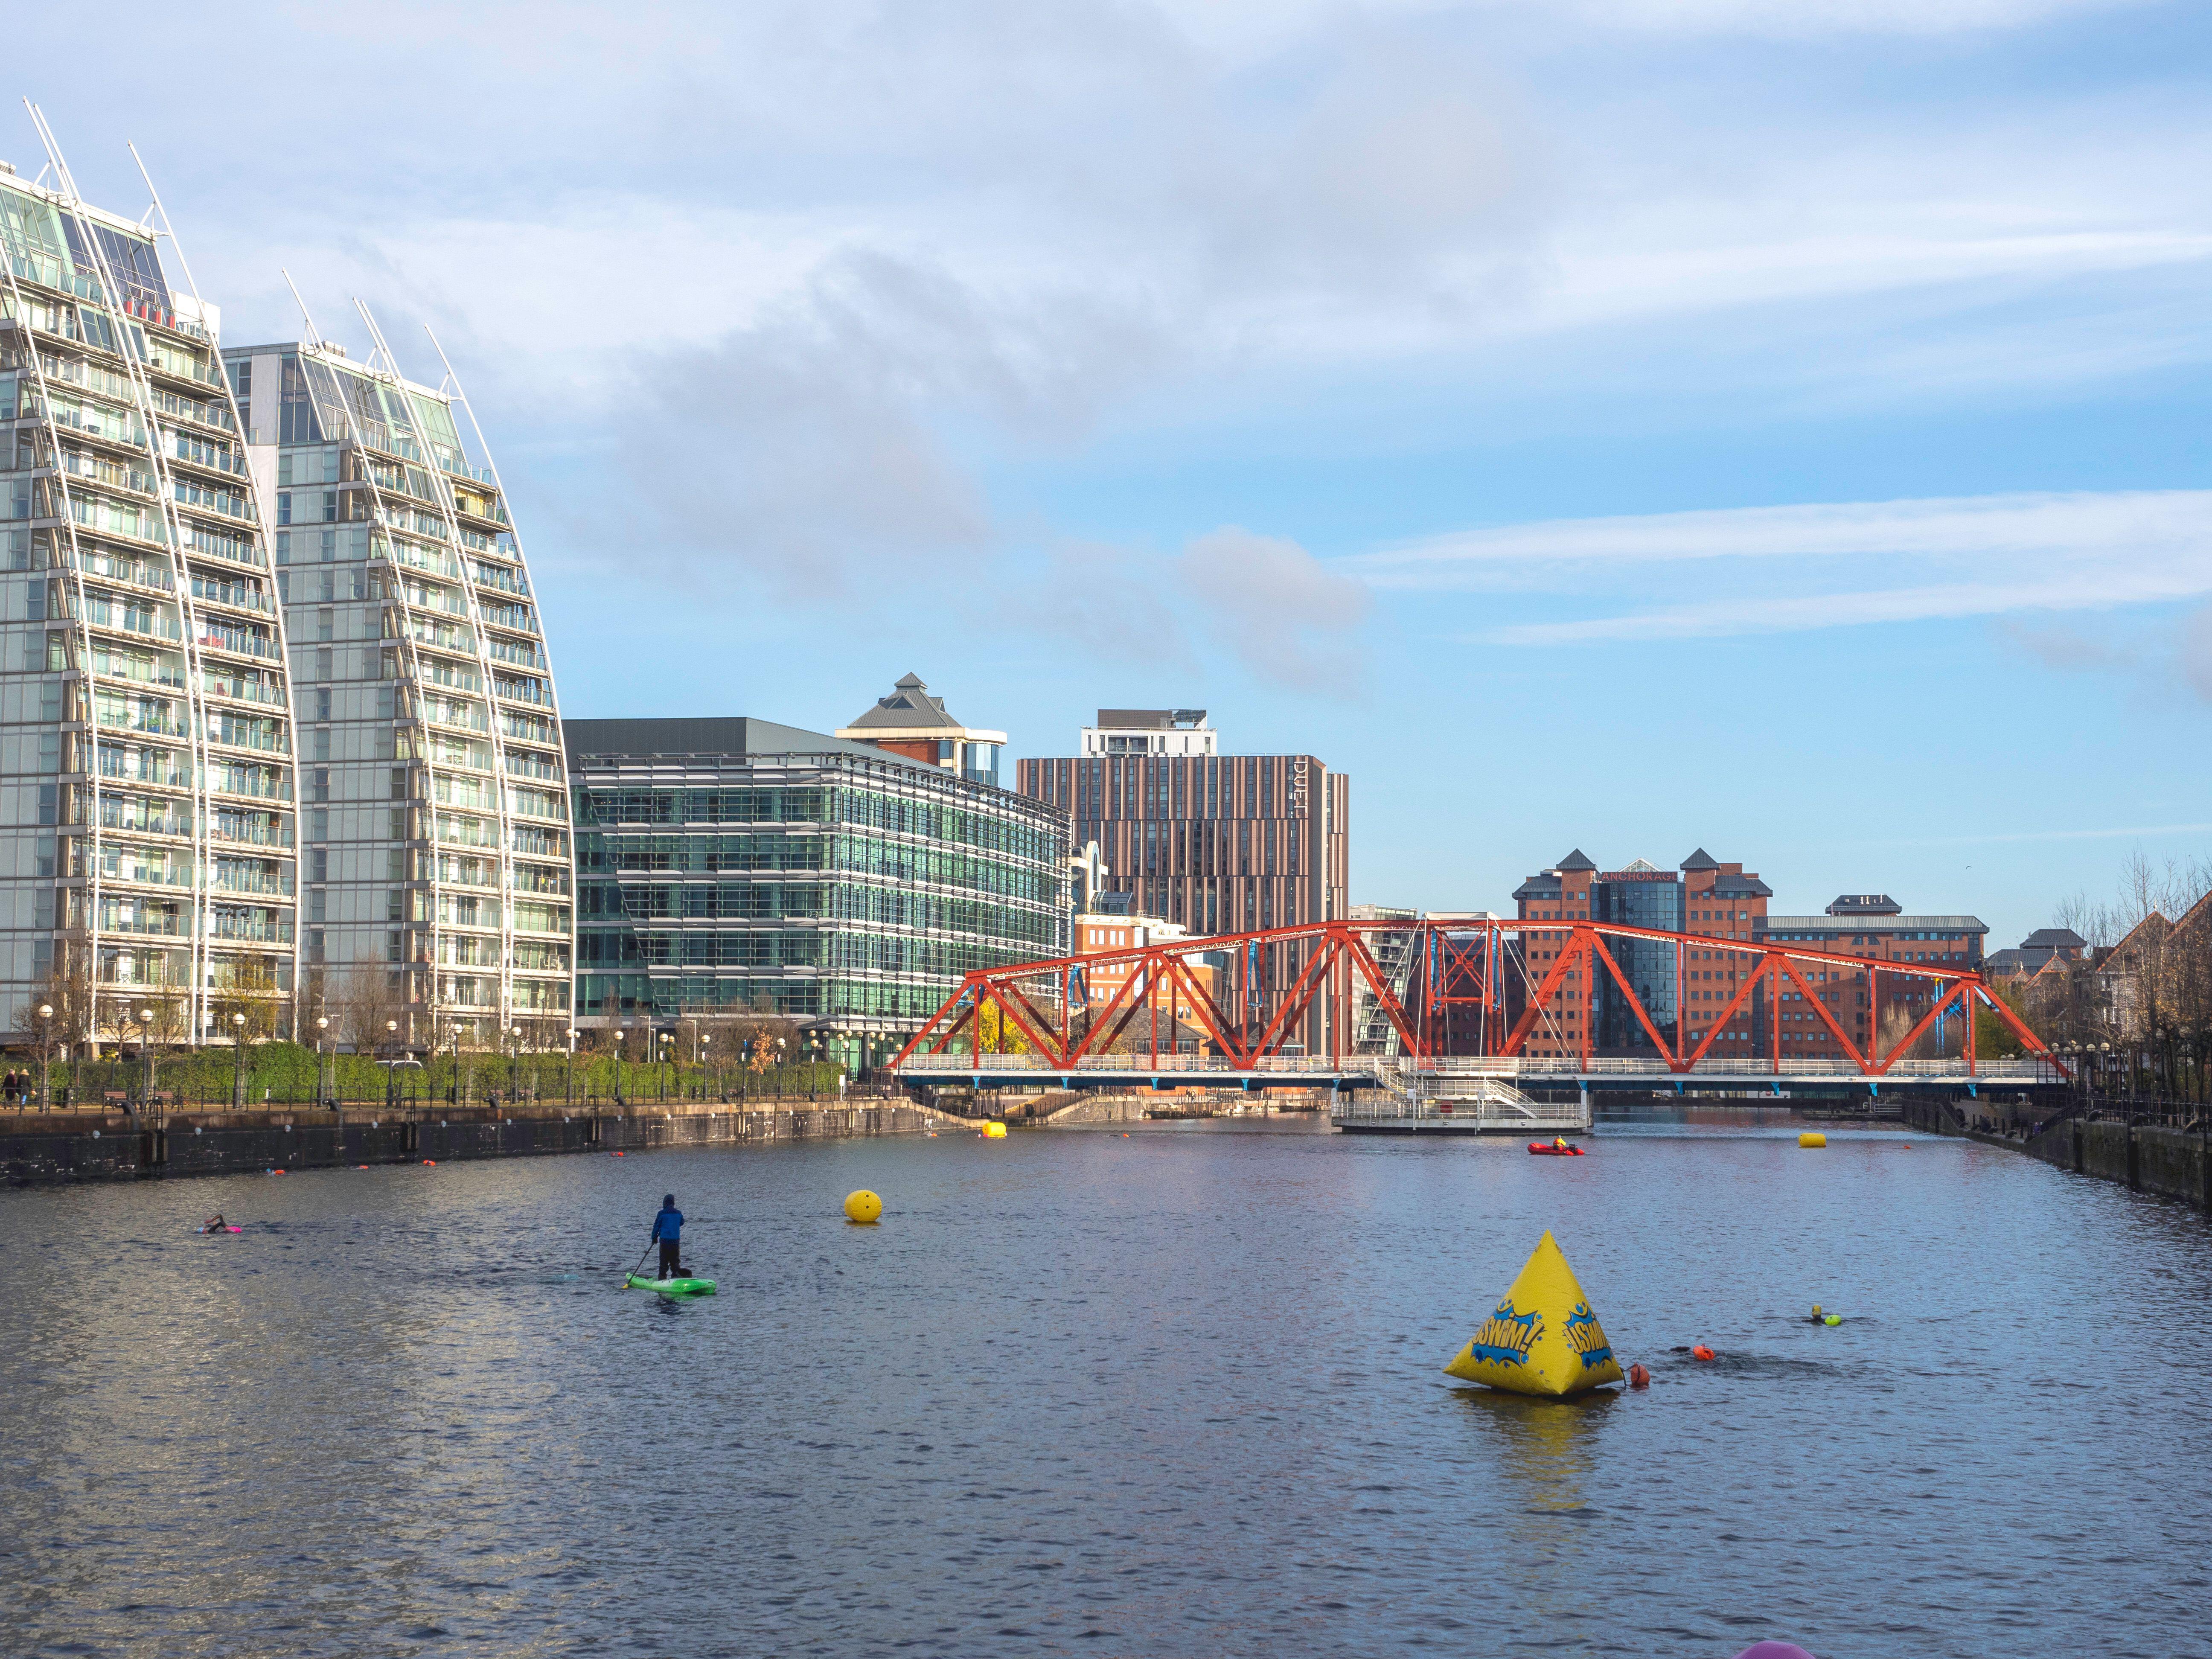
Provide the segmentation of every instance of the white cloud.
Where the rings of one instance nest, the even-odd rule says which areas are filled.
[[[1226,526],[1192,541],[1177,562],[1174,577],[1206,628],[1256,679],[1284,688],[1310,692],[1356,693],[1364,688],[1364,672],[1357,641],[1370,606],[1370,596],[1358,580],[1327,567],[1294,542]]]
[[[2148,0],[1575,0],[1575,15],[1620,27],[1671,33],[1739,33],[1787,38],[1854,33],[1931,34],[2019,28],[2065,17],[2142,6]]]
[[[2085,611],[2170,601],[2212,592],[2212,490],[2010,495],[1723,510],[1547,522],[1444,536],[1345,562],[1378,588],[1565,593],[1583,606],[1626,595],[1646,599],[1628,612],[1504,623],[1486,637],[1512,644],[1701,637],[2041,611]],[[1686,603],[1656,602],[1638,586],[1712,593]],[[1908,579],[1862,586],[1869,573]]]

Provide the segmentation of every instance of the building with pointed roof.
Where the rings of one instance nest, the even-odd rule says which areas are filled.
[[[1604,871],[1577,847],[1554,865],[1527,878],[1514,892],[1522,918],[1599,921],[1659,931],[1708,933],[1718,939],[1747,939],[1764,916],[1771,890],[1740,863],[1722,863],[1699,847],[1673,872],[1640,858],[1617,870]],[[1693,1040],[1701,1040],[1732,996],[1741,967],[1728,949],[1691,948],[1679,963],[1674,945],[1664,942],[1616,938],[1607,946],[1655,1024],[1666,1032],[1680,1013]],[[1619,1058],[1650,1054],[1650,1037],[1608,974],[1584,984],[1577,975],[1555,995],[1528,1041],[1531,1054],[1578,1053],[1586,1043],[1593,1054]],[[1567,936],[1535,931],[1522,936],[1528,979],[1515,988],[1521,997],[1528,995]],[[1722,1030],[1722,1041],[1745,1043],[1744,1054],[1754,1052],[1752,1014],[1747,1009]],[[1516,1018],[1521,1008],[1509,996],[1509,1012]]]
[[[2087,941],[2071,929],[2062,927],[2035,929],[2015,948],[1990,952],[1986,960],[1986,970],[1995,977],[2033,977],[2055,961],[2063,963],[2079,959],[2087,949]]]
[[[1000,754],[1007,739],[1004,731],[968,727],[949,712],[942,697],[933,696],[919,676],[910,672],[897,679],[892,691],[835,733],[840,738],[865,744],[954,772],[970,781],[999,786]]]

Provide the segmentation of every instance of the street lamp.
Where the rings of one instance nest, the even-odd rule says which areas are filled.
[[[514,1042],[510,1057],[510,1100],[519,1097],[519,1066],[522,1032],[519,1024],[509,1028],[508,1035]]]
[[[232,1015],[234,1032],[234,1088],[233,1109],[242,1109],[245,1104],[245,1088],[243,1071],[246,1017],[242,1012]]]
[[[49,1109],[49,1073],[52,1042],[52,1024],[54,1011],[51,1004],[42,1003],[37,1010],[41,1029],[41,1042],[40,1109],[42,1112]]]
[[[155,1061],[152,1045],[152,1025],[155,1012],[150,1007],[141,1007],[137,1012],[141,1029],[145,1074],[144,1091],[144,1104],[151,1107],[155,1090]]]
[[[333,1103],[334,1088],[331,1087],[326,1077],[325,1039],[330,1023],[327,1016],[319,1016],[315,1023],[317,1032],[316,1051],[318,1057],[318,1105],[325,1107]]]
[[[392,1061],[387,1062],[387,1109],[397,1109],[397,1052]],[[388,1046],[395,1045],[399,1025],[397,1019],[388,1018],[386,1024]]]
[[[696,1060],[704,1072],[708,1067],[708,1050],[711,1042],[711,1033],[702,1032],[698,1035]],[[717,1086],[713,1091],[718,1097],[720,1091]]]
[[[665,1101],[667,1095],[667,1073],[661,1067],[673,1060],[673,1050],[674,1038],[672,1033],[662,1031],[658,1034],[656,1080],[659,1098]]]

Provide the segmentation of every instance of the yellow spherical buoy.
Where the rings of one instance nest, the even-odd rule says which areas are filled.
[[[1801,1148],[1821,1148],[1826,1146],[1826,1143],[1825,1133],[1819,1132],[1805,1132],[1799,1134],[1798,1142]]]
[[[1007,1133],[1005,1124],[994,1121],[986,1124],[982,1132],[986,1139],[1004,1139]]]
[[[1842,1322],[1841,1316],[1832,1314],[1825,1315],[1823,1322],[1829,1327],[1839,1326]]]
[[[849,1222],[860,1224],[872,1224],[878,1221],[882,1212],[883,1206],[880,1197],[871,1190],[860,1189],[849,1194],[843,1202],[844,1212]]]

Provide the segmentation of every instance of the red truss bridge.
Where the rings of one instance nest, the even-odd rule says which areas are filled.
[[[2053,1052],[1971,969],[1863,957],[1778,942],[1563,919],[1492,920],[1344,920],[1205,937],[974,971],[902,1050],[889,1069],[909,1080],[1086,1084],[1406,1084],[1407,1073],[1618,1085],[1743,1080],[1764,1088],[1784,1078],[1873,1087],[1883,1081],[1971,1087],[1978,1082],[2062,1083],[2069,1074]],[[1733,970],[1729,1000],[1684,1018],[1680,1000],[1692,951],[1725,955]],[[1816,1058],[1784,1054],[1784,1003],[1790,1014],[1817,1019],[1839,1053]],[[1976,1054],[1974,1013],[1985,1008],[2018,1040],[2026,1058],[1981,1060]],[[1948,1058],[1908,1059],[1923,1038],[1953,1017],[1965,1028],[1960,1052]],[[1617,1030],[1632,1023],[1645,1042],[1595,1054],[1595,1019],[1602,998]],[[1916,1022],[1885,1046],[1879,1035],[1883,994],[1909,1001]],[[1838,973],[1866,986],[1865,1036],[1855,1036],[1856,1010],[1839,1010]],[[1652,996],[1649,968],[1671,952],[1671,989]],[[1630,955],[1648,970],[1641,994],[1620,960]]]

